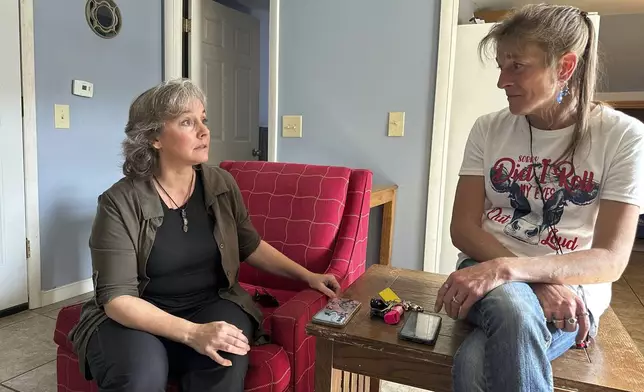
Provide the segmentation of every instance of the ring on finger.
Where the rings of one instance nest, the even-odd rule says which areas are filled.
[[[460,305],[461,303],[456,297],[455,295],[452,299],[452,301]]]
[[[560,329],[561,328],[563,327],[564,323],[565,320],[561,319],[557,319],[553,318],[552,322],[555,326],[555,327]]]
[[[569,325],[575,325],[577,322],[577,318],[575,317],[571,317],[566,320]]]

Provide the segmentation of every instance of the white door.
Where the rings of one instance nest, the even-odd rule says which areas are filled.
[[[445,170],[441,178],[444,188],[442,199],[442,228],[435,248],[426,252],[427,257],[436,257],[434,265],[438,267],[438,273],[451,273],[455,268],[459,251],[451,243],[450,226],[455,192],[465,147],[469,133],[475,121],[479,116],[502,109],[508,105],[504,91],[496,87],[499,71],[494,60],[481,62],[478,53],[478,44],[494,24],[469,24],[457,26],[456,48],[454,58],[454,66],[450,120],[446,137],[448,138],[446,160],[443,166]],[[599,27],[599,15],[591,15],[597,36]],[[435,229],[437,225],[428,225],[427,231]],[[430,232],[428,238],[435,234]],[[437,186],[432,182],[431,186]]]
[[[255,160],[251,152],[258,147],[259,119],[259,21],[254,17],[237,11],[210,0],[193,0],[191,8],[192,28],[190,38],[190,78],[202,87],[208,99],[207,112],[211,134],[211,140],[209,164],[217,165],[224,160]]]
[[[0,310],[23,304],[28,302],[27,267],[25,242],[26,237],[23,159],[22,128],[20,51],[19,20],[18,0],[0,1],[0,51],[3,59],[0,63]]]

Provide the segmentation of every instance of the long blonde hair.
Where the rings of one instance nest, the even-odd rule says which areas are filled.
[[[518,45],[535,44],[542,49],[545,54],[546,66],[554,69],[563,55],[571,52],[577,54],[578,58],[577,66],[568,82],[570,98],[564,104],[575,105],[576,117],[575,128],[570,142],[561,158],[574,157],[575,150],[581,142],[590,137],[588,127],[592,103],[599,73],[598,68],[597,38],[593,24],[586,13],[573,6],[541,4],[531,4],[514,11],[492,29],[479,43],[479,53],[481,58],[495,56],[499,43],[511,41]]]

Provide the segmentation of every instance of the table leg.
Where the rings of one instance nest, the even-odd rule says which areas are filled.
[[[316,340],[315,376],[315,392],[331,392],[333,359],[333,343],[334,342],[317,337]]]
[[[396,194],[395,189],[391,200],[383,205],[382,225],[379,264],[388,266],[391,265],[391,260],[393,244],[394,220],[395,216]]]
[[[342,392],[343,371],[336,369],[332,369],[332,373],[331,390],[333,392]]]
[[[380,392],[380,380],[376,378],[371,377],[369,383],[369,388],[370,386],[369,392]]]

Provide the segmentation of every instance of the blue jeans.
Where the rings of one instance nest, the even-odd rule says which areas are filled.
[[[550,362],[564,353],[575,344],[576,332],[565,332],[547,323],[542,309],[537,297],[529,285],[525,283],[513,282],[498,287],[490,292],[472,307],[468,315],[468,321],[478,327],[463,341],[455,356],[452,370],[454,392],[472,391],[481,392],[526,391],[553,391],[553,377]]]

